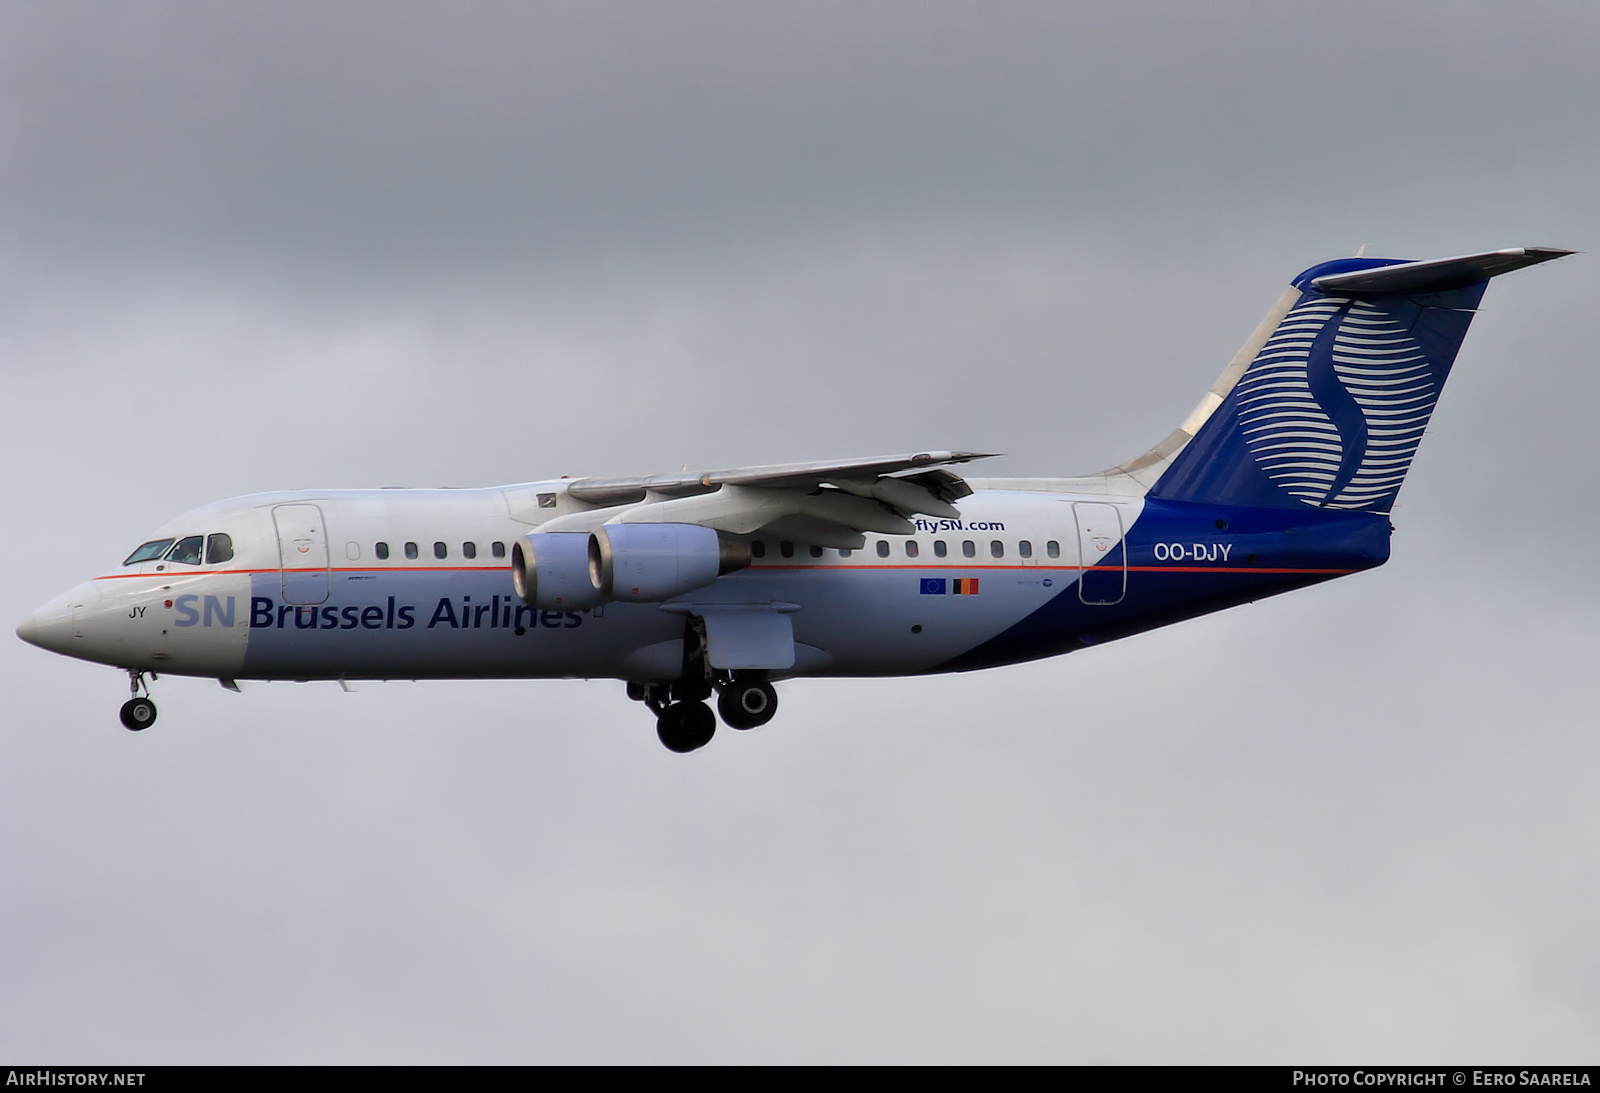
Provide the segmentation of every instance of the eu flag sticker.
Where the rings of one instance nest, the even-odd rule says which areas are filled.
[[[923,578],[920,582],[922,595],[946,595],[946,580],[942,578]]]

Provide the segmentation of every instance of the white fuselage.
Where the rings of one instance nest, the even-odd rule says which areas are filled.
[[[862,549],[825,548],[754,534],[752,565],[662,604],[609,603],[578,612],[530,608],[513,594],[508,555],[516,540],[549,520],[581,509],[557,481],[493,489],[309,491],[257,495],[206,506],[169,523],[156,536],[176,540],[225,532],[232,544],[231,559],[191,564],[169,558],[125,565],[81,585],[35,613],[35,635],[54,634],[50,647],[77,657],[126,668],[231,679],[568,677],[671,679],[679,673],[685,613],[708,604],[777,608],[793,622],[794,667],[774,675],[897,675],[934,671],[1029,616],[1070,586],[1109,548],[1102,527],[1089,528],[1085,510],[1110,519],[1116,539],[1140,517],[1141,499],[1010,489],[980,489],[961,503],[959,520],[919,518],[912,536],[868,534]]]

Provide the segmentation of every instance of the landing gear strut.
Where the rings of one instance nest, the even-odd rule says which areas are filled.
[[[142,671],[129,669],[131,699],[120,708],[120,719],[123,725],[131,731],[141,731],[154,723],[157,717],[157,708],[148,695],[148,688]],[[156,678],[153,672],[151,678]]]
[[[645,703],[657,716],[657,734],[664,746],[677,753],[687,753],[707,745],[715,733],[716,719],[706,701],[715,689],[721,691],[716,706],[724,722],[734,729],[747,730],[768,723],[777,711],[777,694],[762,671],[742,671],[729,678],[726,673],[714,673],[707,662],[704,620],[692,615],[686,618],[682,678],[672,682],[628,682],[628,697]]]
[[[712,692],[710,670],[705,657],[706,645],[704,621],[694,616],[688,616],[685,621],[681,678],[668,686],[659,685],[651,690],[667,690],[672,702],[661,705],[651,704],[657,713],[657,734],[663,745],[679,754],[696,750],[710,742],[716,730],[716,719],[705,702]]]

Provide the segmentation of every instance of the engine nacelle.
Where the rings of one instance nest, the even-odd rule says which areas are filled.
[[[750,565],[749,544],[733,540],[723,540],[715,530],[697,525],[661,523],[627,523],[603,525],[588,537],[588,563],[590,586],[600,598],[634,602],[660,602],[711,583],[721,575]]]
[[[524,602],[536,608],[551,610],[580,610],[606,602],[606,598],[595,590],[589,578],[589,536],[585,533],[546,533],[534,532],[525,535],[512,546],[512,574],[515,591]]]

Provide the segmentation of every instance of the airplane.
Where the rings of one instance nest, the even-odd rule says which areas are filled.
[[[872,458],[632,477],[565,478],[484,489],[317,490],[259,494],[208,505],[170,521],[116,567],[51,600],[16,628],[20,638],[46,650],[126,670],[131,694],[119,716],[135,732],[157,720],[148,684],[162,673],[213,678],[236,692],[239,680],[329,681],[464,678],[616,678],[654,714],[659,740],[672,752],[690,753],[711,741],[718,721],[742,731],[769,723],[779,704],[773,682],[796,677],[918,675],[988,668],[1073,652],[1171,623],[1376,567],[1390,557],[1391,509],[1490,278],[1574,252],[1528,246],[1428,261],[1357,257],[1322,262],[1295,277],[1187,419],[1153,449],[1108,470],[1075,478],[966,478],[951,469],[988,453],[940,450]]]

